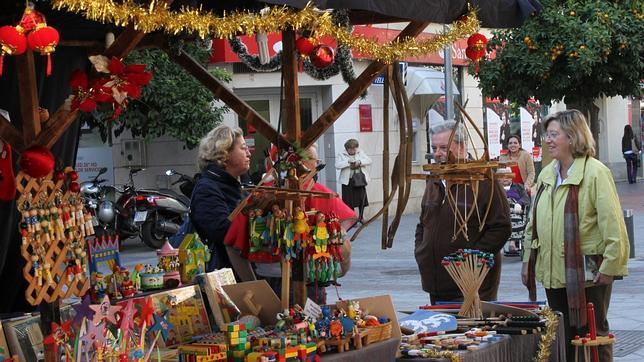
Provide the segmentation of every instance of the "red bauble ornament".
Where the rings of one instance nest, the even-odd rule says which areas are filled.
[[[333,63],[334,59],[334,50],[329,46],[324,44],[320,44],[314,48],[310,55],[311,61],[316,68],[320,69],[325,68],[329,66]]]
[[[70,180],[74,181],[78,180],[78,173],[75,171],[70,171],[69,170],[68,175],[70,179]]]
[[[79,183],[75,182],[71,182],[69,187],[70,191],[74,193],[78,193],[80,191],[80,187]]]
[[[35,146],[23,152],[19,163],[22,170],[28,175],[34,178],[40,178],[46,176],[54,170],[54,157],[50,150],[42,146]]]
[[[65,178],[65,173],[62,171],[60,170],[55,172],[54,179],[56,182],[61,181],[63,181]]]
[[[51,75],[51,53],[53,53],[59,41],[59,33],[55,28],[47,26],[40,27],[28,34],[28,42],[29,46],[32,50],[39,51],[43,55],[47,55],[47,75]]]
[[[315,48],[313,41],[309,38],[303,37],[301,37],[297,39],[295,44],[297,49],[300,54],[308,57]]]
[[[467,41],[468,47],[478,51],[483,50],[484,50],[488,42],[487,38],[482,34],[478,33],[475,33],[469,37]]]
[[[27,38],[23,34],[19,32],[17,28],[12,26],[7,25],[0,27],[0,77],[2,74],[2,70],[3,60],[5,55],[19,55],[25,52],[27,48]]]

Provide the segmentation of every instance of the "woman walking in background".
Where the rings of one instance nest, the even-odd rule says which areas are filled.
[[[360,223],[363,219],[364,207],[369,205],[366,190],[366,186],[370,180],[367,170],[365,166],[370,165],[373,161],[364,153],[359,150],[359,142],[355,139],[348,139],[344,145],[345,151],[339,154],[336,161],[335,167],[340,170],[340,175],[339,179],[342,184],[342,199],[345,204],[353,209],[357,207]]]
[[[640,154],[641,150],[641,144],[638,138],[634,136],[632,128],[630,125],[625,125],[624,130],[624,134],[622,138],[622,149],[623,155],[626,161],[627,171],[628,180],[629,184],[633,184],[637,182],[637,169],[639,165]]]

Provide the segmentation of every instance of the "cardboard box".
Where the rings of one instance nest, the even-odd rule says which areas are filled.
[[[276,315],[281,312],[281,304],[279,299],[272,289],[265,280],[252,281],[221,286],[242,313],[242,315],[254,315],[258,317],[263,325],[275,325],[277,321]]]

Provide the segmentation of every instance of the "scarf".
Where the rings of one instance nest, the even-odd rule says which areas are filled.
[[[579,185],[569,185],[569,189],[564,208],[564,251],[567,300],[568,304],[570,325],[575,328],[579,329],[587,326],[585,286],[584,263],[584,257],[581,253],[580,240],[578,207]],[[531,249],[528,267],[528,281],[527,285],[529,293],[529,297],[531,301],[536,301],[536,292],[535,271],[536,261],[538,250]],[[537,230],[537,204],[544,189],[544,185],[541,185],[535,198],[535,202],[533,211],[532,240],[538,239]]]

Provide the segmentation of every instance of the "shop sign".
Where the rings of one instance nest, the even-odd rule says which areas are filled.
[[[370,104],[360,104],[359,107],[360,132],[373,132],[372,125],[372,109]]]

